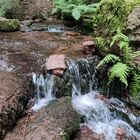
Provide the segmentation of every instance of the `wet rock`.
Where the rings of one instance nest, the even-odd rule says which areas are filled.
[[[14,74],[5,72],[0,72],[0,139],[2,139],[7,132],[14,127],[17,120],[23,113],[25,107],[31,95],[30,89],[29,82],[28,82],[23,79],[22,79]]]
[[[20,22],[22,25],[29,26],[35,21],[32,20],[25,20]]]
[[[81,34],[73,31],[66,31],[64,34],[67,36],[79,36]]]
[[[104,135],[100,135],[95,133],[90,129],[86,126],[83,125],[80,129],[75,136],[74,140],[104,140],[106,139],[102,136]]]
[[[85,54],[92,55],[94,52],[95,54],[95,49],[96,45],[95,47],[95,42],[90,40],[88,41],[84,41],[83,44],[83,49],[84,47],[83,51]]]
[[[119,127],[117,129],[117,140],[124,140],[126,137],[125,130],[123,128]]]
[[[30,139],[37,140],[63,140],[62,136],[63,137],[68,137],[72,135],[73,133],[79,129],[80,116],[77,113],[72,107],[71,102],[71,98],[67,97],[62,97],[64,98],[60,98],[58,101],[54,101],[47,107],[42,109],[36,113],[32,116],[28,116],[24,118],[20,121],[16,127],[12,132],[8,133],[6,137],[5,136],[5,140],[32,140]]]
[[[140,6],[137,6],[128,17],[127,26],[127,30],[130,37],[131,41],[133,41],[133,43],[136,43],[137,47],[140,47],[139,42],[140,44]]]
[[[20,24],[18,20],[16,19],[6,19],[1,17],[0,20],[0,31],[7,32],[14,31],[18,31],[20,28]]]
[[[52,70],[53,74],[58,75],[63,75],[64,71],[66,68],[66,56],[64,55],[52,55],[47,59],[46,66],[47,71],[48,70]]]
[[[20,27],[20,31],[23,32],[31,32],[32,31],[28,26],[24,25],[21,24]]]
[[[36,22],[37,23],[33,23],[30,27],[31,30],[34,31],[41,31],[48,30],[48,25],[44,23]]]
[[[54,86],[55,91],[53,92],[55,92],[55,96],[58,98],[66,96],[70,96],[71,98],[72,84],[72,80],[69,75],[69,71],[68,73],[67,69],[63,75],[63,77],[61,77],[55,76],[55,80],[54,78],[55,84],[55,88]]]

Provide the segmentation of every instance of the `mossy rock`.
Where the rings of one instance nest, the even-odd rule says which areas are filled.
[[[57,99],[57,100],[50,103],[49,106],[43,108],[37,112],[30,116],[27,116],[18,122],[17,126],[15,127],[13,131],[9,132],[5,138],[5,140],[28,140],[32,139],[37,140],[68,140],[73,134],[73,133],[77,132],[80,126],[80,121],[81,115],[80,115],[76,112],[72,106],[70,97],[64,97]],[[24,132],[23,128],[26,128]]]
[[[127,20],[129,15],[132,11],[136,5],[140,4],[140,0],[101,0],[100,5],[98,9],[97,16],[96,15],[93,21],[94,21],[94,29],[96,36],[109,37],[113,35],[119,27],[125,34],[125,32],[127,24]]]
[[[0,20],[0,31],[5,32],[18,31],[20,28],[20,24],[19,20],[15,19],[2,19],[4,20]]]

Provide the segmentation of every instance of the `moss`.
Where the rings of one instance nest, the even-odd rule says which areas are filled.
[[[0,31],[7,31],[5,32],[14,31],[18,31],[20,28],[20,22],[16,19],[9,19],[5,20],[0,20]]]
[[[116,31],[118,28],[124,33],[125,33],[127,24],[127,20],[129,15],[133,9],[136,5],[140,4],[140,0],[101,0],[100,4],[97,11],[97,16],[95,16],[93,20],[94,28],[94,36],[97,37],[105,38],[106,42],[105,43],[106,46],[109,46],[110,43],[112,38],[116,32]],[[101,45],[100,48],[103,48]]]
[[[103,35],[105,37],[109,35],[112,35],[119,27],[124,32],[127,25],[127,20],[128,16],[136,5],[139,4],[140,4],[140,0],[103,0],[100,2],[100,6],[99,6],[97,15],[94,20],[95,29],[95,33],[98,37],[98,35]]]

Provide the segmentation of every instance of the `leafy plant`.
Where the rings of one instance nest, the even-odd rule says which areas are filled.
[[[18,0],[0,0],[0,16],[4,16],[7,10],[12,9],[10,8],[14,8],[14,6],[18,4]]]
[[[86,1],[82,0],[70,0],[72,1],[68,0],[70,1],[62,0],[56,0],[55,3],[55,7],[52,12],[52,14],[60,13],[62,18],[64,18],[66,16],[70,16],[74,18],[75,20],[79,20],[80,19],[82,15],[86,14],[90,14],[95,13],[97,8],[96,9],[97,5],[98,4],[86,5]]]
[[[123,34],[122,33],[119,28],[117,31],[117,34],[113,36],[112,41],[110,44],[110,47],[118,47],[119,51],[120,49],[120,54],[116,55],[117,54],[109,54],[104,57],[97,66],[97,68],[98,68],[103,65],[110,63],[112,63],[111,69],[109,71],[109,84],[115,79],[113,78],[118,78],[122,84],[123,83],[126,87],[130,86],[130,91],[132,95],[137,95],[140,90],[140,69],[137,65],[137,63],[135,63],[135,59],[140,56],[140,51],[136,51],[136,52],[132,50],[132,49],[129,45],[129,41],[128,37]],[[128,79],[130,79],[130,83],[129,84]],[[116,51],[112,52],[115,53],[115,52]]]

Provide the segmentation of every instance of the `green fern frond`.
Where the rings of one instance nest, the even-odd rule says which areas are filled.
[[[109,54],[105,56],[100,62],[97,66],[96,68],[100,68],[99,67],[110,62],[114,62],[113,63],[120,61],[120,58],[117,56],[113,54]]]
[[[125,84],[126,88],[128,85],[127,78],[129,74],[130,70],[128,66],[127,65],[120,62],[119,62],[115,64],[114,64],[111,69],[110,72],[109,79],[109,83],[113,81],[116,76],[117,79],[118,77],[120,81]]]
[[[134,60],[135,58],[140,56],[140,51],[134,51],[136,52],[132,52],[131,55],[131,56]]]
[[[137,74],[135,73],[131,83],[130,86],[130,92],[133,97],[137,97],[137,96],[140,91],[140,74]]]
[[[121,31],[118,27],[117,32],[117,34],[113,36],[112,41],[110,44],[110,46],[113,46],[116,42],[120,41],[118,42],[123,41],[123,43],[119,45],[122,45],[120,47],[130,46],[129,45],[129,38],[121,32]]]

